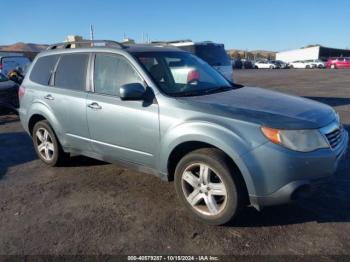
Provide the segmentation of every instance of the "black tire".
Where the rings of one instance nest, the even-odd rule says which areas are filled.
[[[62,148],[52,128],[47,120],[44,120],[37,122],[34,126],[32,134],[32,138],[35,150],[39,158],[46,164],[50,166],[58,166],[62,165],[66,162],[69,157],[69,154],[65,153]],[[53,150],[50,154],[50,159],[45,159],[45,158],[42,153],[39,152],[39,148],[38,143],[42,143],[40,140],[37,135],[38,130],[43,131],[43,130],[47,130],[49,137],[48,141],[50,141],[53,146]]]
[[[290,69],[294,69],[294,66],[292,65],[289,66]]]
[[[238,181],[240,180],[235,175],[235,168],[231,166],[225,154],[221,150],[210,148],[203,148],[191,152],[184,156],[177,165],[175,172],[175,186],[178,197],[183,205],[194,218],[211,225],[220,225],[225,224],[230,221],[235,217],[242,205],[244,197],[242,187]],[[200,163],[207,165],[211,170],[209,177],[217,178],[216,173],[220,176],[219,180],[224,184],[226,196],[222,196],[224,204],[220,204],[221,211],[216,214],[203,214],[190,204],[187,199],[184,187],[188,186],[187,185],[182,178],[185,171],[190,167]],[[204,196],[204,192],[199,191],[203,197],[207,197],[214,199],[217,205],[215,194],[210,193],[211,191],[206,192]],[[203,203],[199,207],[207,208],[206,201],[202,198],[199,203]],[[211,187],[210,181],[207,185],[209,191],[209,184]],[[195,191],[194,187],[192,193]],[[208,210],[210,212],[209,207]]]

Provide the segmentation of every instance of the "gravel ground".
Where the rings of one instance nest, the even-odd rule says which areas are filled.
[[[24,132],[15,115],[1,115],[0,120],[0,254],[193,254],[275,254],[322,254],[327,255],[350,254],[350,155],[342,162],[336,175],[336,181],[324,188],[324,192],[305,201],[289,205],[267,208],[260,212],[256,211],[252,208],[246,208],[236,220],[230,225],[218,227],[204,225],[188,217],[185,211],[178,203],[172,183],[162,182],[158,178],[83,157],[74,157],[69,166],[57,168],[49,168],[37,159],[29,137]],[[247,85],[258,86],[307,97],[324,102],[336,108],[348,128],[350,124],[350,70],[235,70],[235,81]]]

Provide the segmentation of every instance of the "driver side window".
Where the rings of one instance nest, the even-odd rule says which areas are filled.
[[[94,69],[94,92],[96,93],[109,95],[116,96],[120,96],[119,90],[122,85],[133,83],[142,83],[143,81],[134,68],[126,59],[119,55],[107,54],[96,54],[95,58]]]

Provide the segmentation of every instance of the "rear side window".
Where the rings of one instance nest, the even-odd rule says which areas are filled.
[[[87,67],[89,56],[88,54],[71,54],[67,55],[62,55],[59,62],[55,75],[55,86],[57,87],[69,89],[79,91],[85,91],[86,85],[86,75]]]
[[[35,63],[30,75],[30,80],[39,84],[44,85],[49,85],[50,78],[56,64],[59,57],[58,55],[54,55],[50,56],[45,56],[38,59],[36,63]]]

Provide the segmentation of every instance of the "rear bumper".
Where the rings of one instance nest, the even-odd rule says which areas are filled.
[[[294,152],[273,144],[269,142],[250,153],[244,158],[253,179],[255,192],[249,192],[250,204],[258,209],[260,209],[265,206],[277,205],[286,203],[305,198],[320,190],[321,185],[327,183],[332,180],[339,163],[346,153],[348,144],[348,133],[344,130],[342,141],[335,150],[327,149],[318,150],[314,152],[304,153]]]

